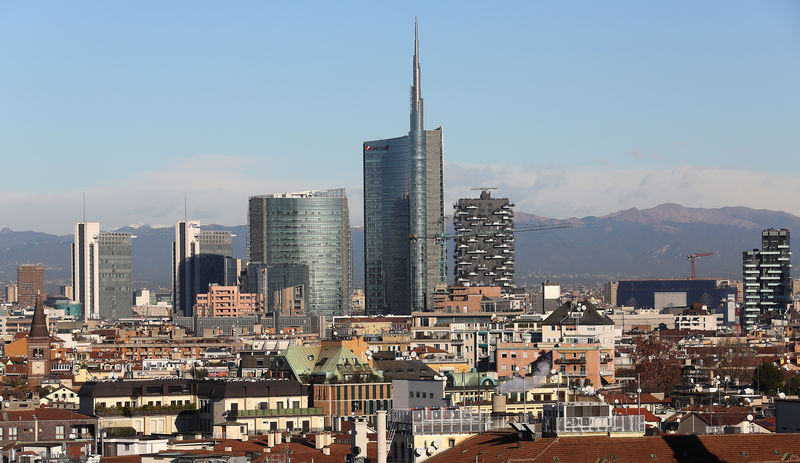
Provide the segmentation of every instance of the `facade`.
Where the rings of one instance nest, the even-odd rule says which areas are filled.
[[[76,223],[74,239],[72,246],[72,281],[74,301],[83,304],[85,319],[99,318],[99,253],[97,241],[100,231],[100,226],[98,222],[86,222],[84,223]]]
[[[652,308],[659,310],[669,307],[684,307],[699,303],[713,310],[720,308],[725,297],[723,288],[716,279],[657,279],[645,280],[622,280],[618,282],[616,300],[619,306],[631,307],[635,309]]]
[[[321,408],[325,419],[325,425],[330,426],[335,418],[353,416],[373,415],[378,410],[391,410],[393,406],[392,399],[393,395],[391,382],[376,382],[372,383],[313,384],[312,400],[314,407]]]
[[[132,316],[133,289],[132,284],[132,236],[128,233],[102,232],[97,238],[98,254],[98,269],[100,286],[99,295],[99,318],[114,321]]]
[[[18,302],[18,288],[16,284],[7,285],[5,289],[5,301],[12,304]]]
[[[762,231],[762,245],[761,250],[756,249],[743,252],[743,274],[744,298],[740,315],[740,322],[744,330],[749,330],[755,327],[759,316],[763,313],[770,311],[784,314],[792,303],[792,293],[790,237],[790,232],[786,229],[768,229]]]
[[[484,188],[478,198],[462,198],[454,206],[454,226],[456,235],[454,257],[454,275],[456,284],[464,286],[500,286],[505,294],[514,286],[514,227],[512,206],[507,198],[492,198],[489,190]]]
[[[240,293],[238,286],[221,286],[212,284],[208,286],[208,293],[197,294],[195,308],[195,316],[200,317],[230,317],[251,316],[256,313],[264,313],[264,302],[263,295],[256,293]]]
[[[441,128],[434,130],[423,130],[423,101],[421,97],[418,40],[415,35],[415,51],[413,63],[413,83],[411,90],[410,128],[408,135],[396,138],[366,141],[362,145],[364,181],[366,313],[376,315],[389,313],[409,314],[413,311],[427,309],[432,303],[432,295],[436,284],[446,282],[446,249],[440,239],[430,239],[444,232],[444,204],[442,166],[443,141]]]
[[[0,444],[4,449],[8,446],[30,443],[40,444],[49,443],[56,443],[54,451],[58,452],[62,451],[61,446],[70,442],[80,442],[91,446],[95,441],[96,435],[97,419],[90,416],[62,409],[48,408],[38,408],[31,410],[4,411],[0,417]]]
[[[51,355],[50,334],[47,326],[47,322],[41,295],[38,295],[34,303],[35,307],[28,338],[26,343],[27,359],[27,377],[29,387],[35,387],[41,385],[43,378],[51,374]]]
[[[201,291],[207,288],[210,284],[229,285],[236,284],[236,273],[230,267],[235,264],[232,258],[232,234],[227,231],[201,230],[200,223],[196,221],[178,221],[175,226],[175,239],[173,243],[172,264],[173,310],[180,315],[191,316],[197,295]]]
[[[266,275],[267,301],[267,307],[274,312],[281,313],[288,316],[285,312],[291,305],[296,315],[298,309],[303,312],[307,304],[307,294],[306,290],[309,284],[309,266],[302,264],[274,264],[267,267]]]
[[[114,320],[131,316],[133,295],[132,282],[132,236],[127,233],[101,232],[99,223],[95,222],[76,223],[74,244],[72,244],[72,276],[73,300],[82,304],[84,317],[88,319],[101,319]]]
[[[32,307],[35,303],[38,294],[45,295],[44,282],[44,266],[40,264],[25,264],[17,267],[17,291],[18,289],[17,300],[19,305],[25,307]]]
[[[561,288],[560,284],[548,281],[542,282],[542,313],[549,313],[556,309],[560,306],[561,298]]]
[[[351,241],[348,204],[344,189],[331,189],[250,197],[249,201],[248,222],[248,263],[266,265],[267,288],[277,290],[282,288],[270,286],[270,272],[293,269],[292,273],[296,276],[299,266],[307,266],[308,284],[306,288],[306,310],[310,313],[321,315],[343,315],[349,310],[352,279],[352,264]],[[274,292],[267,292],[269,306],[270,295]],[[283,287],[297,286],[291,283]]]

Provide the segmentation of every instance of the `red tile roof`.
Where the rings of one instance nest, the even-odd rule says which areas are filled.
[[[702,463],[775,462],[794,457],[800,456],[800,434],[689,435],[669,435],[646,437],[627,437],[587,436],[552,438],[545,438],[534,441],[521,441],[518,446],[516,433],[490,432],[477,435],[456,446],[430,458],[426,463],[466,463],[474,461],[481,463],[505,463],[515,460],[522,460],[526,463],[552,462],[565,463],[634,463],[651,462],[658,463],[685,462]]]
[[[42,421],[60,421],[95,420],[95,418],[70,411],[65,409],[53,408],[37,408],[29,410],[4,410],[0,417],[0,422],[28,421],[32,421],[35,414],[37,420]]]
[[[660,422],[661,419],[646,409],[642,408],[625,408],[621,407],[619,408],[615,408],[613,411],[615,415],[645,415],[645,422]]]

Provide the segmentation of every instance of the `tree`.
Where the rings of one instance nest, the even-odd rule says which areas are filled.
[[[756,390],[770,394],[774,394],[783,384],[783,373],[779,366],[772,362],[763,362],[756,370],[753,376],[753,383]]]
[[[800,374],[793,373],[787,380],[785,387],[785,393],[795,395],[800,394]]]
[[[682,356],[676,344],[664,342],[656,335],[652,335],[640,337],[635,343],[632,354],[636,373],[640,375],[641,381],[641,387],[644,392],[663,392],[668,393],[678,384],[682,383],[681,360]]]

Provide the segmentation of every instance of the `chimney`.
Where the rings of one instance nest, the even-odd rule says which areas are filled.
[[[249,438],[247,434],[243,434],[241,437],[241,441],[243,442],[247,442],[249,439]]]
[[[387,410],[379,410],[376,412],[377,418],[376,416],[377,425],[376,423],[377,439],[377,463],[387,463],[387,458],[388,454],[387,447]]]
[[[367,454],[368,437],[367,434],[367,422],[365,418],[352,418],[351,421],[352,425],[351,434],[351,453],[352,458],[366,458]]]
[[[317,450],[321,450],[325,445],[325,432],[321,432],[315,435],[315,449]]]
[[[506,395],[493,393],[492,398],[492,413],[506,413],[507,409],[506,400]]]
[[[268,448],[272,448],[275,444],[275,437],[273,432],[269,432],[268,434],[267,432],[267,446]]]
[[[327,446],[322,448],[322,453],[327,456],[330,456],[330,446]]]

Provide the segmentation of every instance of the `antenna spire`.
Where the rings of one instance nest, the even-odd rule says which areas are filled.
[[[185,191],[184,204],[184,221],[187,221],[188,213],[187,215],[188,203],[188,193],[189,192]]]
[[[411,113],[417,113],[416,120],[412,121],[412,130],[421,130],[423,125],[422,120],[423,103],[421,95],[421,73],[419,59],[419,45],[418,22],[417,16],[415,19],[415,32],[414,45],[413,68],[413,83],[411,89]]]
[[[83,222],[85,225],[86,221],[86,196],[84,191],[83,193]]]

